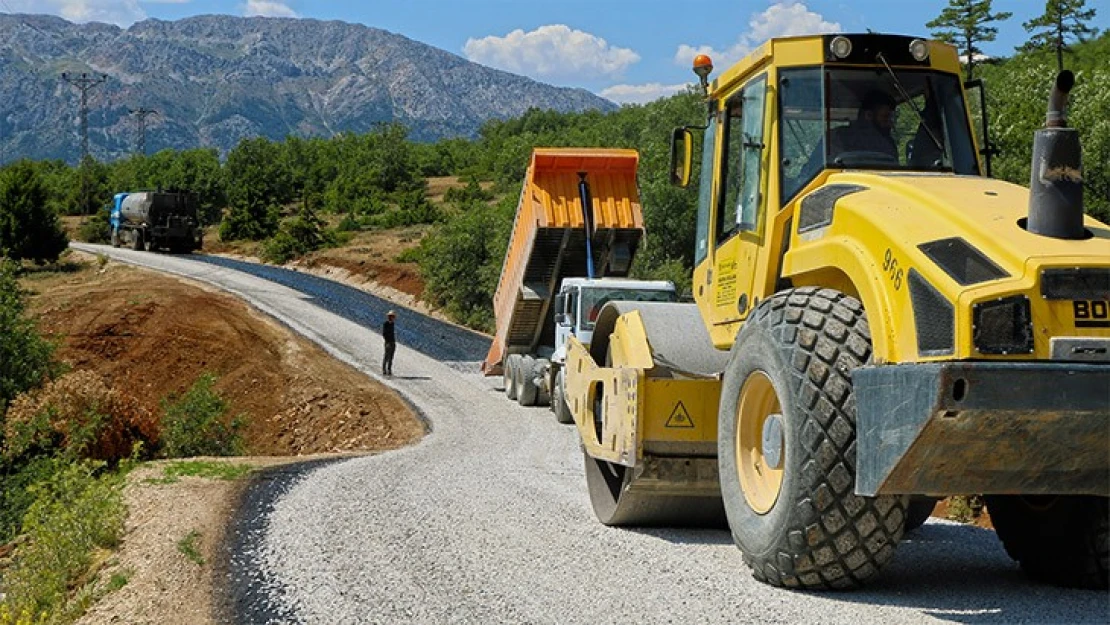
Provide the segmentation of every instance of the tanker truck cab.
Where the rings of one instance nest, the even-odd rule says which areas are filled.
[[[602,309],[588,347],[568,338],[567,399],[583,443],[587,486],[596,516],[610,526],[726,520],[754,577],[772,585],[811,589],[859,587],[888,563],[903,533],[925,522],[937,496],[983,494],[1005,549],[1033,576],[1064,585],[1106,588],[1110,539],[1110,321],[1110,227],[1083,214],[1078,135],[1063,118],[1071,74],[1058,75],[1046,127],[1035,138],[1031,189],[988,177],[984,124],[974,122],[955,48],[940,42],[871,33],[783,38],[769,41],[711,81],[712,61],[701,55],[693,63],[707,97],[704,123],[674,130],[671,181],[687,187],[700,152],[693,278],[694,305],[613,303]]]

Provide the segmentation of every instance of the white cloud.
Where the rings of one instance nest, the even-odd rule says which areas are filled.
[[[611,86],[601,91],[599,95],[615,102],[623,104],[644,104],[682,91],[689,85],[685,84],[666,85],[659,83],[646,83],[648,84],[632,85],[625,84]]]
[[[761,13],[753,14],[749,23],[749,30],[741,35],[735,43],[720,51],[708,45],[693,46],[685,43],[680,45],[674,57],[676,64],[689,66],[696,55],[707,54],[713,59],[715,67],[722,68],[728,67],[742,58],[754,48],[770,38],[799,35],[843,32],[840,23],[827,21],[821,14],[810,11],[803,2],[789,0],[775,3]]]
[[[1,6],[11,13],[31,13],[56,15],[73,22],[82,23],[95,21],[116,24],[122,26],[128,26],[147,17],[138,0],[6,0]]]
[[[244,16],[283,17],[298,17],[297,13],[284,2],[269,0],[247,0],[243,10]]]
[[[542,78],[561,78],[586,79],[618,76],[629,66],[639,61],[641,57],[631,49],[612,46],[603,38],[559,24],[543,25],[527,33],[520,29],[514,30],[503,37],[489,36],[479,39],[469,38],[462,49],[469,60],[512,72]]]

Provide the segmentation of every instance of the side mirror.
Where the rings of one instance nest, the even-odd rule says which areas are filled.
[[[692,156],[693,136],[688,128],[683,127],[674,129],[672,136],[670,172],[670,180],[672,184],[684,188],[688,186],[690,179],[692,164]]]

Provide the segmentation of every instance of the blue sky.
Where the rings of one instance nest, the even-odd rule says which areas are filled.
[[[146,17],[170,20],[201,14],[254,15],[342,20],[389,30],[476,61],[556,85],[582,87],[619,102],[646,101],[674,91],[694,79],[688,62],[696,52],[709,52],[720,69],[768,37],[812,32],[867,31],[928,35],[924,24],[939,14],[948,0],[521,0],[281,0],[0,0],[0,12],[52,13],[77,22],[102,21],[127,26]],[[994,0],[993,10],[1013,12],[1013,17],[999,24],[998,40],[983,46],[986,53],[993,56],[1009,55],[1025,38],[1021,24],[1043,12],[1044,0]],[[1103,0],[1089,0],[1086,5],[1099,11],[1092,25],[1102,29],[1110,28],[1110,4]]]

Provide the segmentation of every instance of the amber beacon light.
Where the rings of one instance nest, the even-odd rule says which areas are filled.
[[[708,92],[708,77],[713,69],[713,64],[711,59],[708,55],[700,54],[693,59],[693,71],[699,78],[703,91]]]

